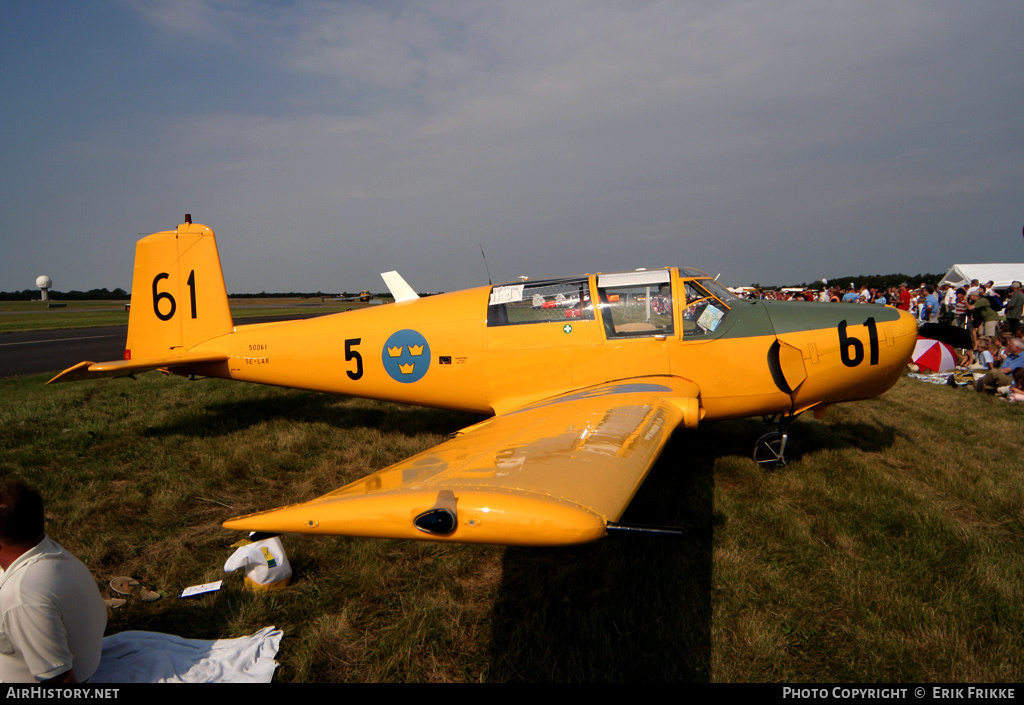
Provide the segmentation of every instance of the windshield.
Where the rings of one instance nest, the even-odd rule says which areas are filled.
[[[708,278],[699,281],[700,285],[707,289],[713,295],[728,306],[732,306],[739,299],[724,286],[719,283],[714,279]]]
[[[717,298],[728,306],[730,306],[739,299],[726,288],[704,272],[693,268],[689,268],[679,267],[679,275],[681,279],[694,279],[699,281],[700,285],[706,289]]]
[[[683,338],[695,338],[712,334],[718,329],[730,310],[729,304],[739,300],[722,286],[702,272],[680,269],[680,276],[699,276],[699,279],[684,279],[683,284],[687,307],[683,311]]]

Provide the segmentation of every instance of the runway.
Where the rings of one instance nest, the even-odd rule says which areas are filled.
[[[58,372],[84,360],[97,361],[117,360],[122,358],[127,338],[127,326],[110,326],[110,327],[7,333],[0,335],[0,377],[18,376],[46,372]]]
[[[55,374],[82,361],[98,362],[122,359],[127,339],[127,326],[109,326],[104,327],[9,333],[0,334],[0,378],[51,372]],[[292,315],[240,319],[235,325],[308,318],[323,314],[298,314]]]

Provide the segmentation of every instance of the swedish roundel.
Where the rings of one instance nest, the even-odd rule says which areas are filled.
[[[420,380],[426,373],[429,367],[431,355],[429,345],[424,337],[416,331],[409,329],[403,329],[392,334],[385,343],[382,352],[382,361],[384,368],[393,379],[401,383],[411,383]]]

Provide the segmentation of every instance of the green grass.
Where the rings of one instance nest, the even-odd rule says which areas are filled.
[[[51,309],[41,301],[29,302],[0,302],[0,333],[63,329],[103,326],[127,325],[129,313],[125,310],[123,301],[80,301],[58,302],[67,306]],[[290,315],[301,313],[327,314],[341,312],[364,307],[368,305],[360,302],[348,302],[314,299],[244,299],[230,299],[231,314],[236,320],[259,316]]]
[[[45,302],[35,301],[29,302],[14,301],[0,303],[0,333],[115,325],[127,325],[128,314],[124,307],[125,301],[85,301],[51,302],[61,304],[60,308],[48,308]]]
[[[310,498],[442,441],[447,434],[474,421],[469,415],[214,380],[194,382],[153,373],[131,380],[44,386],[46,375],[0,381],[0,474],[20,476],[39,486],[47,500],[49,534],[85,560],[99,581],[132,574],[165,595],[155,604],[132,603],[111,614],[108,632],[140,628],[198,638],[241,636],[273,623],[284,630],[277,681],[788,681],[1020,681],[1024,676],[1024,452],[1020,440],[1024,409],[968,391],[904,380],[878,400],[833,407],[824,422],[801,418],[791,429],[800,456],[784,470],[765,473],[746,457],[761,428],[757,420],[725,422],[677,432],[622,520],[684,527],[684,539],[613,539],[565,549],[502,548],[330,537],[284,537],[296,580],[285,592],[263,595],[244,591],[240,574],[230,575],[221,592],[184,601],[173,596],[184,586],[216,580],[238,534],[219,527],[226,517]]]

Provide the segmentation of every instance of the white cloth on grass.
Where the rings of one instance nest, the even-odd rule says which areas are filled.
[[[152,683],[156,682],[221,683],[269,683],[278,664],[275,659],[283,633],[271,625],[250,636],[233,639],[208,640],[188,639],[173,635],[153,632],[127,631],[104,638],[102,657],[99,666],[91,678],[90,683]]]

